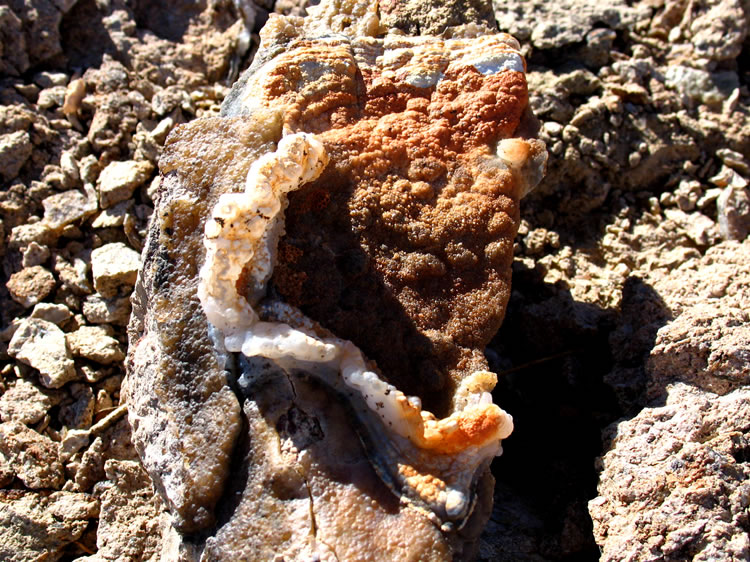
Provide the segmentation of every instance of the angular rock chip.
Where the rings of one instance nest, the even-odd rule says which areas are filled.
[[[59,489],[64,481],[63,467],[58,456],[57,444],[47,437],[28,428],[22,423],[12,421],[0,423],[0,454],[15,473],[17,478],[28,488],[35,489]]]
[[[105,209],[119,202],[129,199],[135,190],[146,181],[153,170],[153,166],[147,162],[127,161],[111,162],[100,174],[98,180],[98,185],[101,207]]]
[[[115,242],[100,247],[93,250],[91,256],[91,265],[95,289],[105,298],[116,297],[122,288],[131,288],[135,283],[140,265],[140,257],[137,252],[121,242]]]
[[[118,325],[126,325],[130,317],[131,308],[130,299],[127,297],[115,297],[111,299],[105,299],[101,295],[95,294],[87,297],[83,303],[82,309],[84,315],[88,321],[94,324],[110,323]]]
[[[482,352],[500,324],[507,304],[520,198],[541,180],[546,160],[544,144],[527,137],[533,131],[522,59],[515,39],[472,25],[457,27],[444,37],[410,37],[381,26],[376,3],[323,2],[309,19],[272,16],[262,33],[262,45],[251,67],[230,92],[219,118],[199,120],[173,130],[160,161],[162,182],[134,298],[126,390],[134,442],[146,469],[175,517],[175,526],[206,559],[323,558],[364,559],[379,551],[385,559],[437,560],[468,557],[491,506],[489,464],[512,429],[512,418],[491,401],[496,378]]]
[[[67,225],[83,220],[97,211],[97,204],[95,200],[90,199],[82,193],[76,190],[70,190],[64,192],[52,195],[44,199],[42,202],[44,209],[44,222],[49,225],[52,229],[59,230]]]
[[[88,494],[64,492],[45,493],[14,490],[0,490],[0,526],[3,530],[3,539],[0,543],[0,559],[10,562],[24,562],[30,560],[58,560],[62,555],[62,549],[68,544],[79,539],[88,526],[90,521],[98,516],[99,507],[97,500]]]
[[[0,173],[7,182],[16,177],[25,163],[31,155],[33,148],[28,131],[18,131],[0,136]]]
[[[77,377],[74,364],[67,346],[64,332],[56,325],[48,321],[34,318],[29,318],[23,322],[9,343],[8,351],[10,355],[36,369],[40,372],[40,379],[43,385],[49,388],[58,388]]]
[[[33,306],[47,297],[56,286],[56,282],[54,277],[50,271],[39,265],[36,265],[31,267],[27,267],[12,275],[6,285],[11,296],[18,303],[27,308]]]
[[[46,415],[49,409],[58,404],[63,396],[62,391],[43,390],[28,380],[18,379],[15,384],[6,391],[0,398],[0,420],[4,422],[13,421],[28,425],[36,423]]]
[[[124,359],[125,355],[116,339],[110,336],[105,328],[88,326],[83,326],[76,331],[66,335],[66,341],[73,356],[86,358],[101,364],[107,365]]]

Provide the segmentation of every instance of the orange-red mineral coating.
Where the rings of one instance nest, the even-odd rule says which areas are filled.
[[[513,240],[517,231],[519,187],[509,171],[499,168],[492,152],[495,141],[514,136],[528,102],[525,74],[509,70],[484,76],[473,65],[450,62],[435,86],[418,89],[392,73],[380,74],[377,67],[358,68],[349,49],[300,41],[281,56],[265,81],[267,90],[256,94],[267,99],[286,99],[287,109],[282,117],[288,129],[318,132],[332,162],[318,180],[290,194],[285,231],[271,285],[282,297],[340,337],[353,341],[399,390],[422,397],[426,410],[447,413],[456,384],[467,374],[486,367],[483,350],[500,325],[509,295]],[[309,83],[313,59],[334,69]]]

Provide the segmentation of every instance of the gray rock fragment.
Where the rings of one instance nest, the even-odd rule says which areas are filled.
[[[689,383],[704,390],[720,394],[724,394],[741,386],[750,384],[750,315],[747,310],[720,301],[695,304],[659,330],[655,346],[652,350],[648,362],[650,378],[650,395],[654,397],[662,394],[668,383],[678,381]]]
[[[532,3],[521,0],[506,1],[494,0],[493,5],[500,30],[510,33],[520,40],[530,40],[533,45],[540,49],[558,48],[584,41],[588,32],[596,26],[604,25],[612,29],[622,29],[626,27],[632,27],[634,23],[647,17],[648,12],[630,6],[623,0],[614,2],[602,3],[591,0],[580,1],[566,0],[555,2],[540,2]]]
[[[734,187],[730,185],[724,188],[717,200],[717,210],[719,227],[722,238],[726,240],[744,240],[750,232],[750,195],[748,195],[748,190]]]

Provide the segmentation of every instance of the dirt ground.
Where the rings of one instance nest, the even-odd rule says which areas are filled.
[[[516,429],[493,466],[496,505],[479,547],[480,560],[738,560],[750,558],[750,396],[750,189],[750,3],[739,0],[561,1],[550,3],[510,0],[493,6],[499,29],[518,37],[527,59],[531,103],[550,154],[547,177],[522,203],[522,224],[516,240],[512,295],[502,328],[486,351],[492,368],[501,375],[494,401],[513,415]],[[129,302],[158,185],[158,159],[166,137],[175,125],[217,113],[232,83],[251,62],[260,29],[272,11],[304,14],[304,6],[292,0],[195,0],[0,0],[0,519],[2,560],[159,560],[165,512],[130,443],[126,409],[120,402]],[[423,7],[419,30],[431,32],[430,1],[409,2]]]

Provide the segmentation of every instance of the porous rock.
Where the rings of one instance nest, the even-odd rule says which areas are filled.
[[[30,307],[45,299],[56,286],[56,282],[54,277],[51,272],[42,266],[38,265],[25,268],[18,272],[13,274],[6,285],[13,299],[26,308]]]
[[[598,490],[600,495],[589,503],[596,539],[602,549],[601,561],[633,559],[702,560],[741,560],[750,557],[750,543],[747,532],[747,498],[750,493],[747,428],[750,424],[750,392],[742,387],[721,397],[682,383],[670,386],[665,406],[644,409],[632,420],[622,422],[611,428],[612,448],[602,459],[603,471]]]
[[[381,551],[384,558],[419,557],[426,560],[467,557],[488,514],[491,479],[483,463],[471,478],[472,506],[461,526],[440,525],[427,510],[413,509],[378,468],[378,443],[359,444],[349,411],[333,402],[331,389],[296,374],[292,377],[224,353],[215,327],[210,329],[196,292],[204,256],[203,227],[219,196],[241,189],[253,161],[274,149],[282,135],[306,130],[320,136],[332,163],[319,178],[292,194],[272,290],[333,332],[362,346],[390,381],[417,395],[442,415],[451,409],[456,388],[467,375],[488,368],[482,350],[501,321],[507,297],[519,198],[539,181],[545,160],[542,143],[518,140],[519,153],[506,154],[494,144],[533,133],[521,60],[512,39],[469,25],[452,32],[456,41],[385,34],[372,3],[332,2],[321,5],[311,20],[272,19],[252,67],[233,89],[219,118],[198,120],[172,130],[160,160],[161,184],[133,302],[126,393],[135,446],[182,535],[205,533],[196,546],[208,558],[284,556],[365,557]],[[236,363],[245,389],[239,396],[230,389],[223,365]],[[243,467],[240,478],[226,478],[234,447],[234,460]],[[499,60],[482,59],[499,40]],[[252,293],[252,279],[242,280],[237,288]],[[240,418],[250,433],[237,442]],[[213,510],[228,515],[213,529]],[[220,496],[236,498],[229,513]]]
[[[750,316],[747,310],[721,302],[695,304],[659,330],[647,366],[650,378],[650,395],[659,396],[670,382],[678,380],[717,394],[723,394],[750,383]]]
[[[147,475],[138,462],[124,460],[108,460],[104,465],[105,478],[98,487],[97,492],[101,499],[101,505],[97,538],[97,554],[80,559],[84,562],[100,562],[120,559],[135,560],[142,562],[163,560],[162,534],[168,525],[168,516]]]
[[[75,366],[66,343],[64,332],[56,325],[48,321],[34,318],[29,318],[23,322],[10,341],[8,348],[8,354],[38,370],[42,384],[50,388],[58,388],[76,378]]]
[[[3,539],[0,543],[0,558],[12,562],[24,562],[30,560],[57,560],[62,557],[64,547],[80,538],[92,520],[98,516],[99,507],[97,500],[88,494],[64,492],[49,493],[14,490],[0,490],[0,525],[3,529]]]
[[[14,421],[28,425],[35,424],[47,414],[48,410],[60,402],[62,398],[62,393],[40,388],[32,382],[24,379],[18,379],[14,385],[7,390],[0,398],[0,418],[3,422]]]
[[[18,422],[12,421],[0,423],[0,452],[8,466],[12,468],[16,476],[28,489],[59,489],[64,481],[63,468],[58,456],[57,444],[46,437]]]

